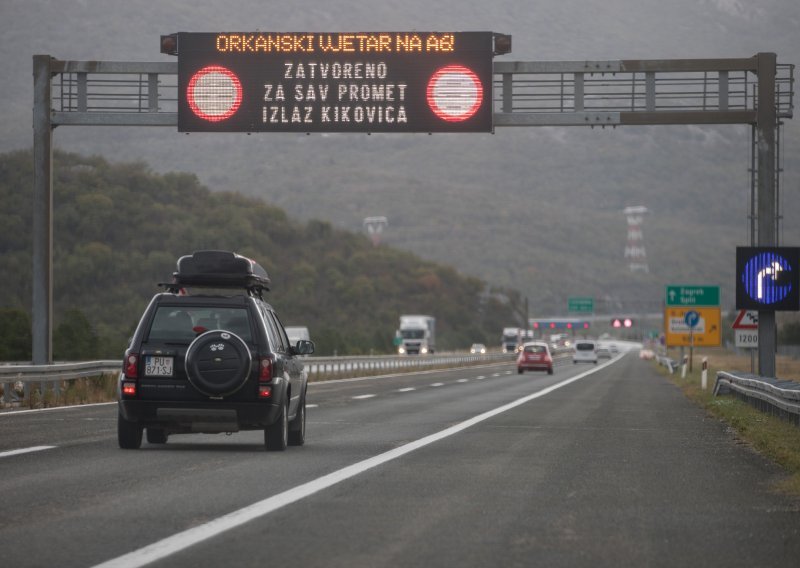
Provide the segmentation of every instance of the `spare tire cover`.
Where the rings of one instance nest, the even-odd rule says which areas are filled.
[[[244,341],[234,333],[223,330],[214,330],[201,334],[190,344],[186,354],[185,361],[186,373],[190,383],[200,392],[208,396],[222,396],[234,393],[244,385],[250,373],[252,362],[252,358],[249,349]]]

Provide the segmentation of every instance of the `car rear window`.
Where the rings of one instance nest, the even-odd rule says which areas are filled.
[[[593,343],[577,343],[576,346],[576,350],[583,351],[591,351],[595,349],[595,344]]]
[[[148,334],[148,340],[155,340],[180,343],[189,343],[200,333],[211,330],[222,329],[233,332],[245,341],[252,342],[252,337],[248,313],[245,308],[221,307],[159,306],[157,310]]]
[[[524,350],[527,353],[539,354],[546,353],[546,347],[542,345],[532,345],[530,346],[526,346]]]

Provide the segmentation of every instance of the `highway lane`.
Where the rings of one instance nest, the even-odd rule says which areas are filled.
[[[721,424],[707,418],[646,364],[629,356],[595,373],[406,454],[356,474],[244,524],[176,551],[153,564],[157,566],[262,566],[281,562],[309,566],[358,566],[617,565],[622,562],[661,565],[794,565],[800,552],[800,515],[796,504],[767,490],[781,472],[736,442]],[[590,370],[590,366],[559,366],[553,376],[530,373],[520,376],[511,364],[315,385],[309,391],[308,445],[279,454],[263,453],[259,433],[239,433],[232,436],[174,436],[165,447],[146,445],[138,453],[116,449],[114,406],[0,416],[1,451],[43,444],[55,448],[0,458],[4,487],[0,510],[0,537],[4,544],[1,562],[11,566],[91,566],[133,551],[123,565],[137,565],[143,548],[269,498],[294,492],[298,486],[446,429]]]

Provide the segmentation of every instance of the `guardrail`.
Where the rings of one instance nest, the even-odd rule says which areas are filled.
[[[679,362],[669,357],[662,355],[657,355],[656,360],[658,364],[664,366],[668,369],[670,374],[673,374],[676,368],[679,366]]]
[[[767,412],[791,422],[800,427],[800,383],[791,381],[769,378],[748,374],[736,374],[724,371],[718,371],[713,394],[716,396],[726,394],[732,394],[762,411]]]
[[[310,381],[321,381],[339,378],[365,376],[371,374],[402,372],[411,372],[423,369],[429,369],[466,366],[505,360],[512,361],[516,355],[501,353],[479,354],[438,354],[423,356],[371,356],[349,357],[308,357],[303,359]],[[52,364],[48,365],[16,364],[0,365],[0,381],[4,391],[3,399],[7,404],[14,401],[17,383],[22,383],[26,392],[32,383],[53,383],[53,387],[57,392],[60,381],[118,373],[122,367],[122,360],[103,360],[97,361]]]

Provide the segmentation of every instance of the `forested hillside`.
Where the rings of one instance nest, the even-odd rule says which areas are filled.
[[[201,249],[230,249],[260,261],[272,278],[273,289],[268,298],[288,325],[308,325],[319,354],[390,352],[400,313],[428,313],[437,317],[440,349],[467,348],[471,342],[497,343],[502,326],[524,321],[519,293],[495,289],[475,278],[462,276],[454,269],[384,246],[375,247],[365,236],[337,229],[327,222],[313,220],[302,223],[288,218],[284,211],[255,198],[227,192],[215,192],[201,185],[193,174],[155,174],[144,163],[110,163],[102,158],[60,153],[55,155],[54,206],[54,305],[56,326],[67,326],[83,316],[98,340],[95,356],[118,357],[150,297],[157,291],[156,283],[169,280],[178,257]],[[20,311],[31,313],[31,221],[32,153],[20,151],[0,155],[0,267],[0,308],[5,317]],[[62,353],[78,357],[62,344]]]

